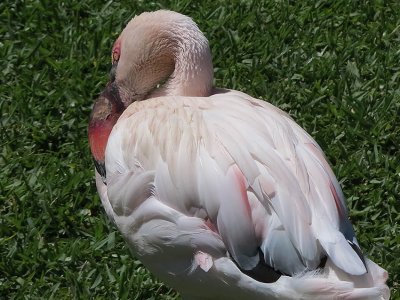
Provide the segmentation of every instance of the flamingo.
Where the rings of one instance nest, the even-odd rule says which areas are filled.
[[[349,219],[342,190],[318,144],[288,114],[268,103],[238,91],[213,87],[213,67],[208,41],[191,18],[172,11],[145,12],[132,18],[113,45],[110,82],[95,102],[89,124],[89,141],[96,168],[96,186],[106,213],[119,230],[135,256],[152,272],[169,285],[179,291],[185,299],[389,299],[386,271],[363,255]]]

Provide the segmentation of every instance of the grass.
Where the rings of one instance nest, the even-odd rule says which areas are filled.
[[[181,0],[157,2],[147,1],[67,1],[1,1],[0,6],[0,81],[1,128],[0,133],[0,299],[179,299],[178,295],[149,274],[139,262],[133,259],[115,228],[107,221],[94,187],[93,166],[87,144],[87,123],[93,100],[105,85],[110,67],[110,51],[113,41],[130,18],[143,11],[169,8],[192,16],[209,39],[214,57],[216,85],[241,90],[254,96],[266,99],[290,113],[318,142],[326,153],[342,185],[359,241],[366,254],[389,271],[393,299],[400,299],[400,149],[400,1],[334,1],[333,5],[325,1],[199,1]]]

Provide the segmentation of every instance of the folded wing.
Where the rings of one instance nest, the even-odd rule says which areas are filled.
[[[292,275],[317,268],[324,256],[328,256],[341,269],[350,274],[356,275],[367,272],[351,226],[348,220],[343,196],[338,183],[316,142],[287,115],[268,103],[254,99],[242,93],[230,91],[217,94],[207,98],[173,97],[160,97],[132,104],[124,113],[116,125],[110,137],[106,152],[107,181],[110,203],[116,215],[125,218],[135,215],[135,223],[138,228],[155,219],[174,223],[173,217],[162,217],[163,213],[144,216],[139,214],[141,208],[151,197],[157,211],[157,202],[161,213],[167,207],[182,216],[197,218],[203,222],[210,233],[210,239],[221,254],[220,241],[241,270],[250,270],[260,262],[260,251],[266,264],[283,273]],[[141,238],[147,238],[145,232],[141,231]],[[197,248],[192,244],[192,252]]]

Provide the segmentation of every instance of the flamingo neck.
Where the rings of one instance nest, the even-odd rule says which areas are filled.
[[[177,30],[177,32],[171,31],[173,35],[172,40],[175,44],[171,46],[173,55],[173,59],[175,63],[174,70],[164,84],[152,92],[147,98],[162,96],[189,96],[208,97],[211,93],[213,82],[213,68],[211,55],[207,39],[196,27],[197,30],[188,30],[184,32]]]
[[[150,13],[144,13],[134,18],[127,26],[121,34],[121,54],[116,73],[116,78],[123,103],[127,106],[134,101],[163,96],[201,96],[206,97],[211,94],[213,81],[213,65],[208,41],[191,18],[169,11],[159,11]]]

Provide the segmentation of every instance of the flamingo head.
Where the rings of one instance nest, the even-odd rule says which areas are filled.
[[[105,183],[105,150],[109,136],[113,127],[124,110],[132,103],[150,98],[169,95],[192,96],[208,96],[211,92],[213,76],[213,70],[208,41],[195,24],[189,17],[170,11],[163,10],[159,11],[139,14],[129,22],[115,42],[112,51],[112,65],[110,75],[110,81],[95,103],[91,114],[89,126],[89,142],[97,170]]]

